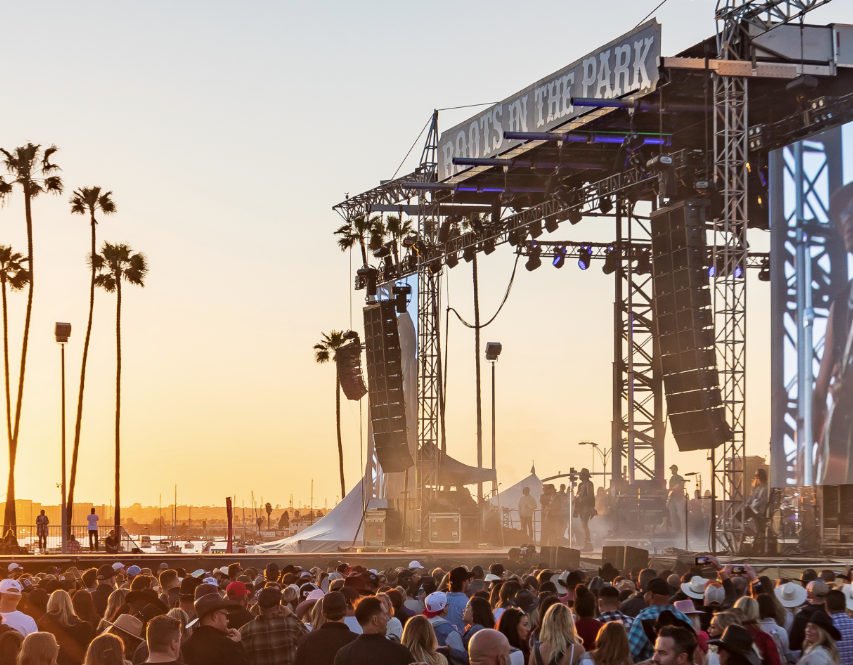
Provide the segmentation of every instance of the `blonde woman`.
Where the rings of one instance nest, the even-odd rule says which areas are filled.
[[[60,650],[55,638],[51,634],[42,632],[36,632],[28,635],[24,638],[22,645],[17,658],[17,665],[57,665],[57,657]]]
[[[124,644],[118,636],[111,634],[104,634],[95,638],[89,646],[84,663],[84,665],[127,665],[130,661],[125,660],[123,653],[124,649]]]
[[[124,604],[125,597],[131,592],[127,589],[117,589],[111,593],[108,599],[107,608],[96,630],[97,634],[103,632],[109,625],[108,621],[113,621],[117,615],[118,611]]]
[[[318,599],[311,610],[309,627],[311,631],[317,630],[327,621],[323,613],[323,599]]]
[[[742,626],[740,613],[732,612],[719,612],[713,616],[708,631],[708,635],[712,638],[717,638],[721,637],[726,628],[732,625]],[[718,650],[716,646],[710,645],[706,665],[720,665]]]
[[[803,642],[803,650],[798,665],[840,665],[841,659],[835,643],[842,638],[829,615],[821,611],[812,614],[805,629],[805,638]]]
[[[74,611],[70,595],[63,589],[53,591],[47,603],[47,611],[37,622],[39,630],[53,635],[60,649],[58,660],[58,665],[80,665],[83,661],[89,644],[95,636],[94,627],[87,622],[80,619]]]
[[[586,662],[590,661],[596,665],[632,665],[630,650],[627,631],[621,622],[608,622],[599,630],[595,642],[596,649],[583,655]]]
[[[179,620],[181,625],[181,641],[182,643],[192,634],[192,628],[187,628],[187,624],[189,623],[189,617],[185,611],[179,608],[173,608],[167,612],[167,616]]]
[[[414,662],[430,665],[447,665],[447,660],[444,655],[437,653],[438,644],[436,636],[432,626],[426,617],[421,615],[410,618],[407,622],[402,637],[402,644],[408,648],[414,658]]]
[[[767,633],[762,629],[758,603],[753,597],[740,597],[735,604],[735,609],[740,610],[743,616],[742,625],[753,635],[754,643],[761,655],[763,665],[781,665],[781,657],[779,649],[772,636]]]
[[[578,665],[585,651],[581,640],[576,631],[571,611],[561,603],[550,606],[543,619],[538,643],[529,657],[528,665]]]

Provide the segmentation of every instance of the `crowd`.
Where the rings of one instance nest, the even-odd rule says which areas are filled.
[[[701,559],[680,576],[669,570],[636,569],[622,574],[607,563],[591,578],[584,570],[555,570],[511,557],[486,569],[443,566],[428,571],[415,560],[406,567],[379,571],[336,561],[308,570],[271,563],[261,570],[234,563],[220,569],[188,571],[163,564],[156,570],[118,563],[80,571],[74,567],[32,573],[15,563],[0,571],[0,665],[120,665],[148,663],[188,665],[612,665],[853,665],[853,590],[849,572],[806,570],[799,580],[758,576],[750,566],[722,566],[714,556]]]

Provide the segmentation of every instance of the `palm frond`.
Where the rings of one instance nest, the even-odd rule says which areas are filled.
[[[7,196],[12,193],[13,187],[12,183],[7,182],[0,176],[0,205],[5,204]]]
[[[9,277],[8,281],[11,291],[21,291],[30,283],[31,277],[30,271],[24,269],[20,269]]]
[[[51,176],[44,179],[43,190],[48,193],[59,195],[63,192],[64,188],[62,180],[59,176]]]
[[[112,273],[103,273],[95,276],[95,283],[96,287],[100,288],[109,293],[115,292],[116,288],[116,281]]]
[[[87,253],[87,264],[90,268],[90,270],[93,269],[97,272],[102,271],[105,265],[105,259],[100,255],[96,253],[93,257],[91,253]]]
[[[57,146],[53,145],[44,151],[41,168],[43,173],[47,174],[57,170],[61,170],[58,165],[50,163],[50,159],[58,150]]]
[[[109,191],[99,196],[98,201],[98,205],[103,214],[108,215],[116,213],[117,209],[115,202],[112,199],[112,191]]]

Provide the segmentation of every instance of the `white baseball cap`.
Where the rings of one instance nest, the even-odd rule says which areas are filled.
[[[433,613],[440,613],[447,605],[447,598],[445,593],[437,591],[428,595],[424,600],[426,611]]]
[[[112,568],[116,571],[118,571],[124,569],[124,564],[120,563],[121,562],[117,562],[112,565]]]
[[[7,571],[10,572],[14,570],[19,569],[23,570],[23,567],[18,564],[13,562],[8,565]]]
[[[423,569],[423,567],[417,560],[413,560],[408,564],[408,568],[412,569],[413,568]]]
[[[4,593],[12,595],[21,595],[22,591],[22,587],[20,583],[15,580],[5,579],[0,582],[0,594]]]

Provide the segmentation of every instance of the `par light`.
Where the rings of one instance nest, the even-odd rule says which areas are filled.
[[[446,265],[451,269],[455,267],[459,263],[458,254],[455,252],[450,254],[446,258]]]
[[[735,267],[734,272],[734,277],[737,279],[743,277],[743,266],[739,265]]]
[[[544,225],[546,230],[550,233],[552,233],[558,229],[559,223],[555,216],[553,216],[546,219]]]
[[[452,224],[451,220],[452,216],[445,219],[445,220],[441,225],[438,236],[438,243],[443,244],[447,242],[449,238]]]
[[[365,267],[358,270],[356,274],[360,278],[362,278],[365,284],[365,288],[368,296],[371,297],[376,296],[377,292],[377,277],[378,271],[372,267]]]
[[[483,251],[485,255],[489,255],[495,251],[496,247],[494,238],[484,241],[483,246]]]
[[[543,231],[542,225],[542,221],[540,220],[530,224],[528,228],[531,237],[536,238],[542,235]]]
[[[604,214],[608,214],[612,211],[613,207],[612,199],[609,197],[604,197],[599,200],[599,208],[600,212]]]
[[[392,293],[394,296],[396,311],[401,314],[405,312],[406,310],[408,296],[411,296],[412,289],[410,285],[406,284],[399,285],[395,284],[392,288]]]
[[[568,218],[571,224],[575,225],[583,219],[583,215],[578,206],[569,210],[568,214]]]
[[[536,269],[541,266],[541,260],[540,256],[541,252],[541,248],[533,242],[530,252],[528,260],[525,266],[528,271],[532,271]]]
[[[618,259],[619,259],[616,249],[609,248],[606,253],[603,269],[604,274],[612,274],[617,269],[618,265]]]
[[[771,282],[769,261],[765,259],[762,263],[758,277],[759,280],[765,282]]]
[[[436,274],[440,272],[442,267],[442,263],[440,258],[436,258],[428,263],[428,269],[431,274]]]
[[[643,275],[648,274],[651,270],[650,259],[649,252],[643,250],[638,257],[637,264],[635,269],[635,273],[639,275]]]
[[[377,249],[373,253],[374,258],[384,258],[390,256],[391,252],[390,248],[386,244]]]
[[[469,245],[464,249],[463,253],[463,257],[465,261],[470,263],[474,258],[476,251],[475,245]]]
[[[582,270],[586,270],[589,268],[591,261],[591,251],[589,247],[585,246],[579,250],[578,266]]]
[[[403,247],[409,248],[415,245],[417,240],[417,236],[413,235],[409,235],[402,240]]]
[[[566,255],[566,246],[557,246],[555,249],[555,255],[551,265],[558,269],[562,268],[565,263]]]

